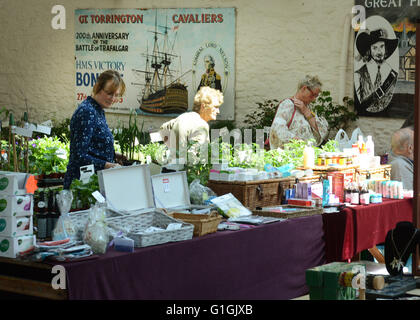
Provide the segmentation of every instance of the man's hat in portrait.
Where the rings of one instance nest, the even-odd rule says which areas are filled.
[[[366,56],[370,49],[371,45],[372,45],[379,41],[384,41],[386,50],[384,59],[389,58],[398,46],[398,38],[390,39],[387,34],[386,30],[382,29],[379,29],[371,31],[367,30],[364,32],[360,33],[356,40],[356,46],[361,56]]]

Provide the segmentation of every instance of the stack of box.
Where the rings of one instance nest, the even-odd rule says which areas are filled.
[[[35,237],[33,233],[33,195],[28,193],[25,188],[26,182],[29,175],[25,173],[1,172],[0,175],[0,256],[12,258],[16,258],[18,254],[26,251],[32,248],[35,244]]]
[[[333,263],[328,264],[312,268],[306,270],[306,283],[309,288],[309,295],[311,300],[356,300],[356,288],[341,286],[339,282],[340,276],[343,272],[350,272],[357,273],[358,271],[365,272],[366,268],[364,264],[358,263],[333,262]]]
[[[345,185],[354,181],[354,169],[350,169],[346,170],[342,170],[340,171],[328,172],[327,175],[328,177],[332,183],[332,185],[330,185],[331,191],[331,193],[338,197],[341,203],[345,202],[344,189]]]

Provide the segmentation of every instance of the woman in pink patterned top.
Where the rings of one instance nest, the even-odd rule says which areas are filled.
[[[317,116],[310,108],[309,104],[316,100],[321,90],[322,84],[317,76],[307,76],[299,82],[297,91],[295,95],[282,101],[279,105],[270,130],[269,140],[271,149],[282,148],[284,144],[293,139],[308,140],[313,138],[316,142],[318,147],[328,135],[328,123],[325,118]]]

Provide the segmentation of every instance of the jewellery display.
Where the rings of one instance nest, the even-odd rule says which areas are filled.
[[[395,269],[396,268],[399,272],[400,270],[400,269],[404,267],[404,263],[401,261],[407,250],[410,246],[417,233],[417,230],[414,232],[412,237],[403,251],[402,254],[400,254],[394,241],[393,232],[395,230],[392,230],[391,233],[391,238],[393,246],[394,249],[397,256],[398,256],[398,260],[395,256],[391,263],[391,267]]]

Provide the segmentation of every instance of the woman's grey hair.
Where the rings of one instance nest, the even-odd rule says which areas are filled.
[[[206,86],[201,88],[196,94],[194,98],[194,102],[192,110],[198,113],[200,113],[201,108],[202,104],[204,108],[209,107],[213,102],[213,105],[219,106],[223,103],[224,99],[223,94],[218,90]]]
[[[321,89],[322,85],[321,81],[319,80],[318,76],[314,76],[306,75],[304,79],[300,80],[298,84],[298,90],[299,90],[304,86],[305,86],[312,90],[317,89]]]

